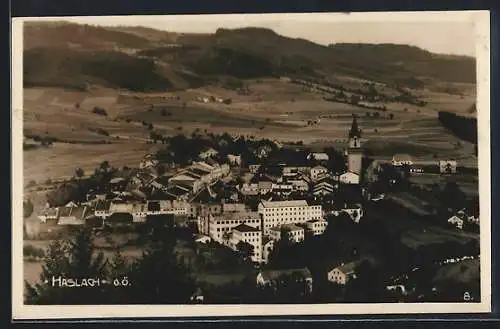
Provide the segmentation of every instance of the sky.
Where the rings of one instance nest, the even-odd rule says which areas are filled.
[[[82,23],[105,26],[115,26],[120,25],[148,27],[172,32],[195,33],[213,33],[219,28],[225,28],[258,27],[269,28],[281,35],[294,38],[301,38],[325,45],[333,43],[385,43],[406,44],[416,46],[437,53],[475,56],[477,31],[474,26],[474,19],[479,12],[463,12],[377,13],[358,13],[344,14],[336,13],[322,14],[271,14],[217,15],[182,15],[160,16],[119,16],[97,17],[57,18]]]

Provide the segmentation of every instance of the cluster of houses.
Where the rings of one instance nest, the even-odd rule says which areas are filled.
[[[458,229],[462,230],[463,229],[465,224],[470,224],[474,225],[479,226],[479,218],[472,215],[467,215],[465,209],[461,209],[463,210],[460,210],[454,215],[447,220],[448,223],[454,226]]]

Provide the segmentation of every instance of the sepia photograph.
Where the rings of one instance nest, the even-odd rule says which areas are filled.
[[[488,312],[491,308],[489,11],[452,12],[263,14],[14,18],[12,32],[13,272],[13,316],[26,319],[105,317],[233,316]]]

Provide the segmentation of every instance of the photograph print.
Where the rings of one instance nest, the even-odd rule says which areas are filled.
[[[490,310],[489,12],[450,12],[322,14],[284,14],[23,18],[13,22],[13,209],[13,315],[22,318],[205,316],[484,312]]]

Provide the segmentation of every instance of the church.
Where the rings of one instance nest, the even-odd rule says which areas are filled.
[[[347,172],[343,174],[339,178],[339,182],[347,184],[359,184],[362,169],[363,155],[363,150],[361,146],[361,129],[360,131],[356,118],[354,116],[350,130],[348,134],[348,147],[346,151],[347,163]]]

